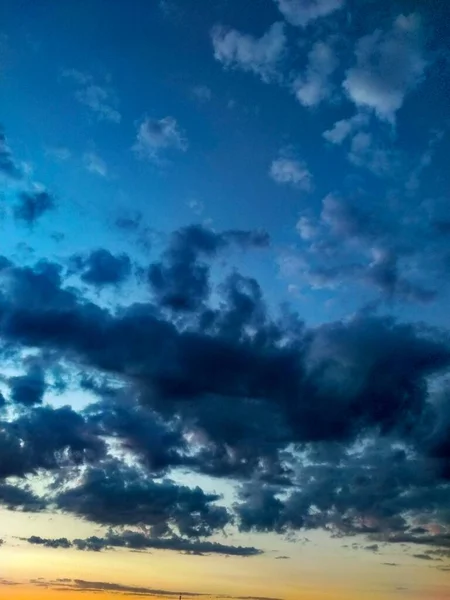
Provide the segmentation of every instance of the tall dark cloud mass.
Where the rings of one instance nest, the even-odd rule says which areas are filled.
[[[10,394],[8,404],[17,408],[17,415],[0,423],[1,502],[7,506],[37,511],[50,504],[64,512],[119,531],[97,539],[73,540],[32,537],[29,543],[58,548],[72,547],[94,550],[116,547],[253,556],[259,550],[225,545],[206,539],[234,524],[243,531],[288,532],[324,528],[342,536],[364,535],[374,543],[406,541],[446,547],[441,536],[432,534],[431,523],[448,527],[450,453],[447,441],[450,406],[445,392],[432,392],[431,381],[439,382],[450,366],[450,343],[445,332],[364,312],[342,321],[309,327],[294,313],[283,310],[278,317],[271,316],[257,281],[234,272],[216,289],[221,301],[209,304],[209,266],[197,257],[213,258],[227,244],[266,246],[266,240],[244,232],[215,233],[200,227],[176,231],[158,267],[164,279],[153,303],[133,304],[113,311],[90,301],[65,283],[64,270],[56,263],[42,261],[26,268],[4,261],[0,302],[0,333],[4,343],[20,352],[45,353],[48,370],[62,361],[81,376],[81,388],[97,397],[84,411],[42,405],[47,384],[42,359],[27,357],[25,374],[9,377]],[[176,467],[240,483],[239,498],[231,509],[224,508],[221,497],[165,478]],[[53,475],[55,481],[44,499],[10,480],[43,472]],[[168,318],[164,311],[168,306],[191,311],[189,320]],[[115,448],[134,460],[134,467],[109,455],[108,445],[113,439]],[[187,303],[167,303],[181,279]],[[333,213],[333,220],[355,232],[357,220]],[[414,533],[418,517],[422,525],[421,534]]]

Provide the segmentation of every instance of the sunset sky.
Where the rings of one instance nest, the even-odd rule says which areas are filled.
[[[273,600],[450,600],[450,175],[450,1],[431,0],[0,0],[0,520],[0,597],[15,600],[153,598]]]

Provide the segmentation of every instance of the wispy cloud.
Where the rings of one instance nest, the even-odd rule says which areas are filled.
[[[114,90],[107,84],[101,85],[95,81],[92,75],[78,71],[74,69],[67,69],[62,71],[62,76],[72,82],[75,86],[75,98],[82,104],[89,108],[92,113],[96,116],[98,120],[103,120],[118,124],[121,120],[121,115],[118,109],[118,99]]]

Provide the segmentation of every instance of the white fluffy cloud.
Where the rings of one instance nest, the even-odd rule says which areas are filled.
[[[288,22],[295,26],[305,27],[311,22],[319,18],[327,16],[339,9],[344,8],[345,0],[275,0],[280,11]]]
[[[332,88],[330,77],[338,65],[338,61],[331,44],[320,41],[314,44],[308,55],[308,64],[305,75],[297,77],[293,84],[294,93],[301,104],[307,107],[315,106],[324,100],[330,95]]]
[[[170,150],[187,151],[188,143],[176,120],[171,115],[158,120],[146,117],[142,120],[138,127],[137,136],[133,149],[141,158],[146,158],[158,162],[163,152]]]
[[[293,158],[280,156],[272,162],[269,172],[270,176],[276,183],[283,184],[289,184],[297,188],[307,192],[312,190],[313,186],[313,180],[312,175],[304,161]]]
[[[351,100],[358,106],[373,110],[379,118],[392,123],[395,119],[395,115],[402,105],[406,94],[418,84],[422,78],[427,64],[424,58],[423,38],[420,17],[414,13],[408,16],[401,15],[396,18],[391,29],[385,33],[379,30],[360,39],[357,43],[355,53],[357,64],[348,70],[343,86]]]
[[[286,39],[283,23],[276,21],[262,37],[258,38],[235,30],[217,26],[212,30],[212,39],[215,58],[227,68],[234,68],[258,74],[265,83],[277,77],[277,65],[285,53]]]

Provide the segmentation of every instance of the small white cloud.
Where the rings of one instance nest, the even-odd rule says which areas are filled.
[[[192,87],[191,92],[193,98],[197,100],[198,102],[203,103],[209,102],[212,98],[212,91],[208,86],[204,85],[199,85]]]
[[[318,235],[319,231],[318,227],[309,217],[305,216],[301,216],[296,225],[296,229],[300,236],[304,241],[310,241]]]
[[[315,106],[330,96],[332,89],[330,78],[338,65],[338,61],[334,51],[330,43],[319,41],[314,44],[308,55],[308,64],[305,75],[297,77],[293,84],[294,93],[301,104],[307,107]]]
[[[102,177],[107,177],[108,173],[108,169],[106,163],[99,155],[94,152],[86,152],[83,156],[83,162],[87,170],[91,173],[98,175]]]
[[[146,117],[142,120],[138,127],[137,136],[133,149],[141,158],[146,158],[156,162],[160,162],[162,153],[169,150],[186,151],[188,147],[188,143],[175,118],[168,116],[158,120]]]
[[[187,204],[194,214],[198,216],[202,215],[205,207],[203,202],[197,199],[194,198],[189,200]]]
[[[319,18],[325,17],[344,7],[345,0],[274,0],[278,8],[288,22],[294,26],[305,27],[310,23]]]
[[[418,85],[423,77],[427,63],[424,57],[421,22],[419,16],[415,14],[407,16],[401,15],[396,18],[392,28],[386,32],[379,30],[360,39],[357,43],[355,52],[356,60],[356,65],[348,70],[343,86],[351,100],[358,106],[368,108],[374,111],[380,119],[393,123],[395,119],[395,114],[401,107],[408,92]]]
[[[62,71],[62,76],[70,80],[78,86],[75,92],[75,98],[82,104],[88,107],[96,115],[99,120],[109,121],[115,123],[120,123],[121,119],[121,115],[117,108],[118,104],[116,93],[109,87],[98,85],[90,74],[85,73],[72,69]]]
[[[304,161],[294,158],[281,156],[272,162],[269,172],[270,176],[276,183],[283,184],[289,184],[306,192],[313,190],[313,179],[312,175]]]
[[[368,123],[367,116],[359,113],[348,119],[340,120],[335,123],[332,128],[323,133],[323,137],[332,144],[339,145],[343,143],[346,138],[347,138],[357,130]]]
[[[262,37],[258,38],[238,31],[218,26],[212,30],[212,39],[215,58],[227,68],[234,68],[254,73],[260,76],[263,81],[267,82],[277,78],[277,67],[285,52],[286,46],[286,39],[283,23],[276,21]]]

